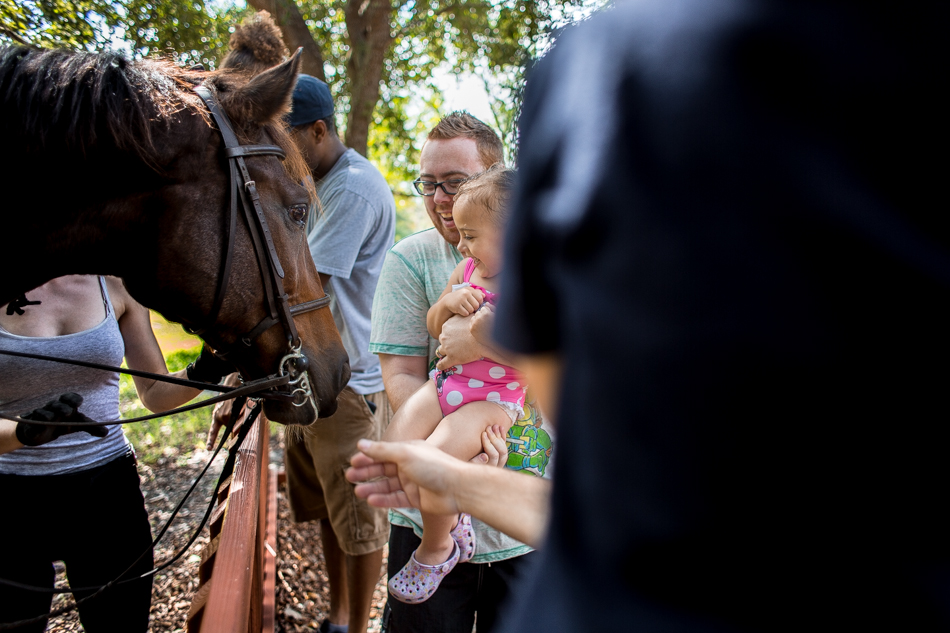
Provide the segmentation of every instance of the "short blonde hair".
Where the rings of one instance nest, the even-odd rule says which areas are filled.
[[[457,110],[442,118],[438,124],[427,134],[427,140],[450,140],[456,138],[468,138],[474,140],[482,164],[487,167],[504,161],[504,147],[498,135],[488,125],[466,112]]]
[[[509,214],[509,207],[515,184],[516,171],[505,167],[502,163],[497,162],[486,170],[473,175],[462,182],[453,199],[457,205],[460,199],[465,199],[484,208],[487,212],[491,221],[497,226],[503,226]]]

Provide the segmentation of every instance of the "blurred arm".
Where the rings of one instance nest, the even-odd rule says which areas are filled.
[[[548,480],[504,469],[460,461],[421,441],[405,442],[377,442],[362,440],[357,444],[361,451],[351,459],[352,467],[347,472],[347,480],[358,483],[355,493],[377,507],[415,507],[427,512],[446,514],[466,512],[495,528],[531,546],[538,546],[543,538],[549,514],[551,484]]]

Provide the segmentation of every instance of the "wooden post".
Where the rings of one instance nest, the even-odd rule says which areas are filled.
[[[262,620],[262,633],[274,633],[276,625],[276,597],[277,545],[278,475],[276,466],[270,465],[268,471],[265,540]]]
[[[256,421],[239,450],[231,484],[227,510],[210,584],[210,592],[201,620],[201,633],[243,633],[260,630],[260,618],[254,628],[249,629],[252,602],[261,600],[260,583],[256,592],[254,578],[261,570],[261,557],[258,553],[259,493],[263,463],[267,460],[266,447],[269,436],[265,420],[261,417]],[[259,617],[260,608],[255,610]]]

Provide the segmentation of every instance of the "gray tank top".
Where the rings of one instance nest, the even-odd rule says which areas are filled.
[[[77,392],[85,399],[79,410],[96,421],[110,421],[119,419],[119,377],[117,373],[39,360],[0,356],[0,410],[17,414],[29,412],[66,392]],[[130,446],[120,425],[108,427],[110,432],[101,439],[84,432],[68,434],[42,446],[21,448],[0,456],[0,473],[23,475],[54,475],[86,470],[106,463],[128,452]],[[119,366],[124,358],[124,342],[109,298],[104,278],[98,277],[106,314],[105,320],[89,330],[56,337],[26,337],[13,334],[0,327],[0,349],[54,356]]]

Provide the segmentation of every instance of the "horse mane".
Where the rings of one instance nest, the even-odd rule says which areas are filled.
[[[25,153],[62,151],[67,155],[77,153],[84,156],[93,149],[109,146],[136,154],[147,164],[158,170],[157,152],[154,142],[156,129],[165,129],[179,120],[178,113],[187,110],[198,114],[210,127],[211,119],[192,88],[202,82],[214,86],[242,142],[256,142],[250,135],[261,126],[288,155],[284,165],[292,179],[307,182],[310,171],[280,119],[285,112],[277,113],[271,120],[257,121],[252,114],[256,95],[245,91],[236,96],[252,75],[246,72],[226,70],[213,73],[184,69],[169,61],[149,59],[132,62],[115,52],[93,53],[55,49],[46,50],[22,46],[0,47],[0,126],[6,140],[22,143]]]
[[[93,53],[63,50],[40,50],[19,45],[0,49],[0,125],[7,127],[8,138],[23,138],[27,151],[65,149],[83,154],[106,142],[121,150],[132,151],[147,161],[154,155],[153,130],[155,122],[168,122],[174,113],[183,109],[189,100],[185,95],[200,79],[196,73],[182,69],[167,61],[149,60],[131,63],[118,53]]]
[[[260,11],[246,18],[236,27],[229,40],[230,50],[221,63],[220,69],[236,69],[245,70],[255,74],[281,63],[287,58],[288,52],[278,27],[268,11]]]

